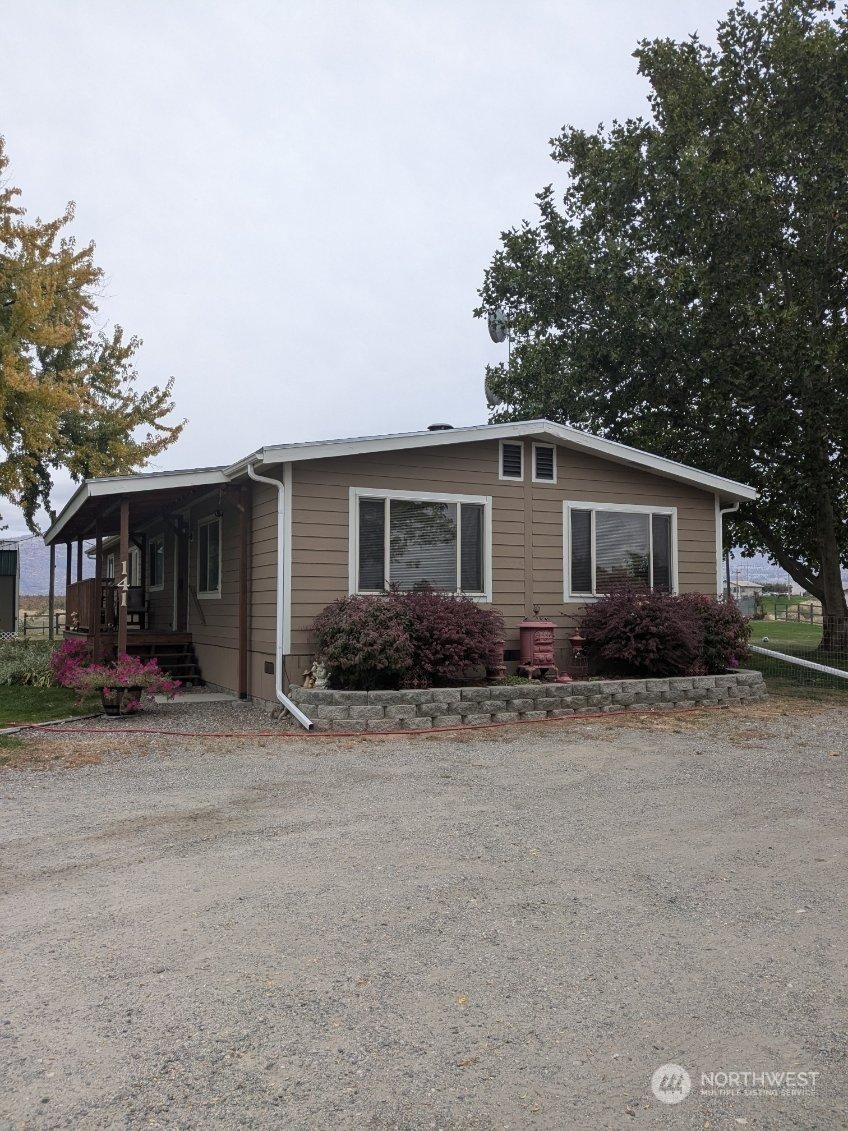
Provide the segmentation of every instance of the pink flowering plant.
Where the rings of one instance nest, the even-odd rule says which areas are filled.
[[[181,685],[180,681],[169,678],[160,668],[155,659],[144,661],[138,657],[122,654],[116,660],[100,664],[79,665],[67,672],[65,685],[75,688],[82,694],[119,688],[130,688],[139,692],[138,699],[124,700],[124,709],[139,709],[141,705],[140,696],[145,695],[151,697],[157,693],[172,696]]]
[[[74,682],[79,669],[90,664],[92,659],[92,650],[87,640],[80,638],[68,637],[53,651],[50,661],[50,665],[53,681],[60,686],[69,687],[77,686]]]

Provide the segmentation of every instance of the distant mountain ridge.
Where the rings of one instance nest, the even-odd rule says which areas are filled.
[[[20,595],[25,596],[45,595],[49,592],[50,552],[40,535],[30,535],[18,539],[20,559]],[[66,560],[64,546],[57,546],[56,556],[55,589],[56,594],[65,595]],[[93,576],[93,562],[84,555],[83,566],[83,577]],[[75,556],[72,565],[74,580],[76,576],[76,559]]]

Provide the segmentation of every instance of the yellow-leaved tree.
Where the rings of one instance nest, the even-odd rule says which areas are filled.
[[[43,507],[52,517],[51,496],[54,470],[65,468],[76,482],[91,476],[126,473],[137,469],[176,440],[185,423],[168,424],[165,419],[174,411],[172,378],[162,385],[139,389],[133,359],[141,343],[136,337],[126,338],[118,325],[107,335],[93,325],[104,272],[94,264],[94,244],[79,248],[66,230],[74,217],[71,203],[57,219],[29,221],[19,203],[20,190],[5,182],[8,159],[0,136],[0,495],[22,509],[30,529],[36,530],[36,513]]]

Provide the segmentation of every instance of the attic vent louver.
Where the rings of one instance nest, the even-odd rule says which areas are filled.
[[[523,479],[523,444],[504,442],[501,446],[501,477],[505,479]]]
[[[545,445],[536,445],[534,448],[534,458],[535,462],[534,471],[534,477],[537,481],[550,482],[554,482],[556,478],[555,469],[555,456],[553,447]]]

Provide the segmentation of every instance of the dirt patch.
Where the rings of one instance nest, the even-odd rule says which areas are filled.
[[[0,920],[4,941],[0,1125],[46,1128],[154,1127],[553,1128],[640,1125],[830,1127],[842,1125],[846,1096],[845,794],[848,775],[846,709],[783,710],[774,700],[761,708],[624,716],[417,737],[225,739],[83,733],[30,737],[32,765],[52,771],[0,773]],[[702,1097],[700,1073],[728,1069],[818,1071],[817,1094],[801,1097]],[[694,1090],[678,1109],[667,1109],[650,1094],[650,1074],[665,1061],[684,1065]]]

